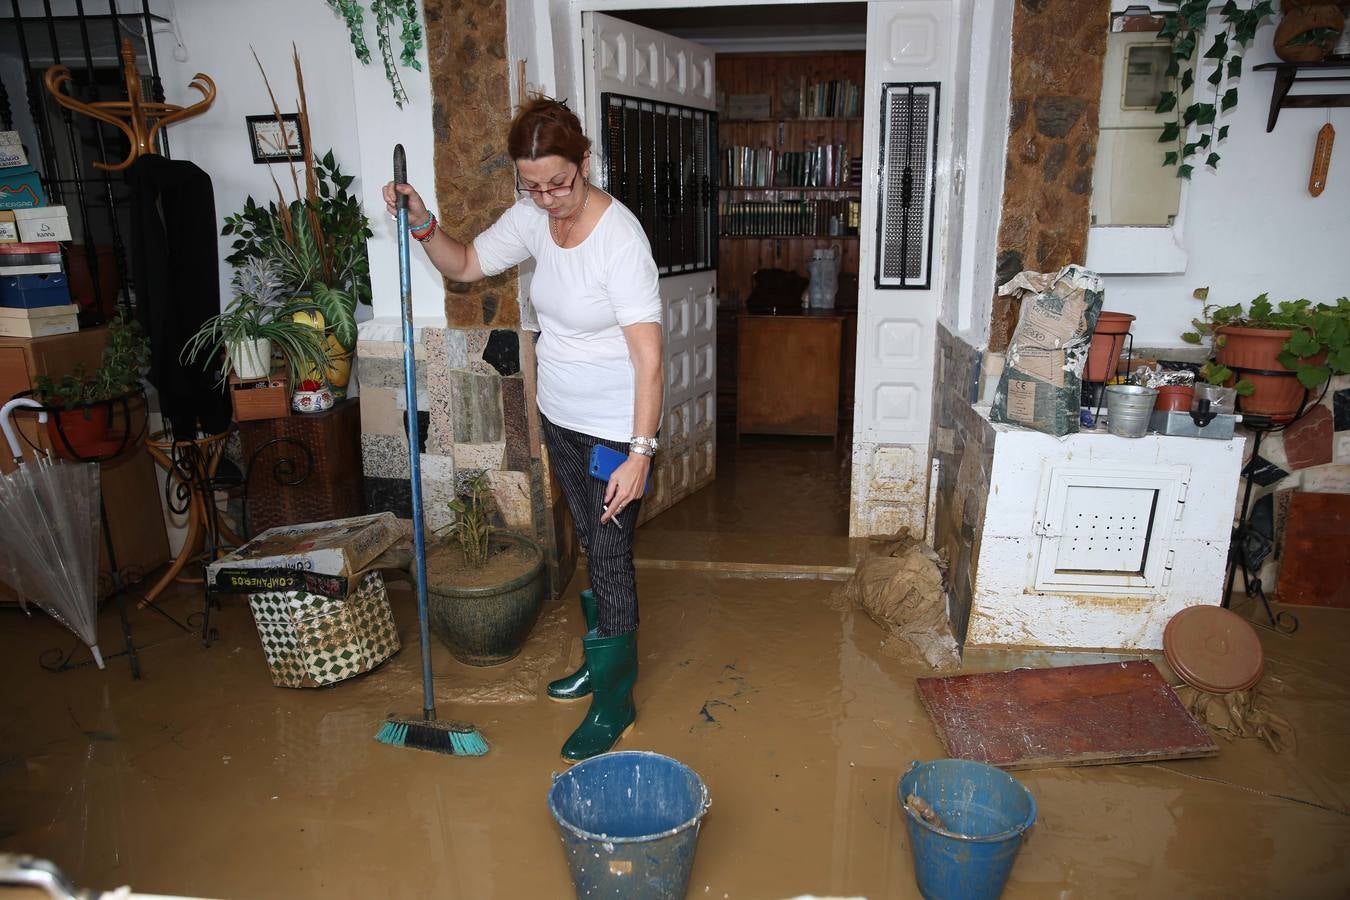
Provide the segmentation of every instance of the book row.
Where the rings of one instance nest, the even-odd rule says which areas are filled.
[[[861,206],[857,199],[792,199],[764,201],[722,201],[719,205],[720,233],[724,236],[834,236],[857,235]]]

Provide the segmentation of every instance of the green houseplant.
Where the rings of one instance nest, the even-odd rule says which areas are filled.
[[[238,266],[250,259],[261,258],[272,260],[287,291],[307,298],[309,310],[297,313],[294,318],[322,330],[327,335],[328,361],[326,368],[300,374],[306,378],[324,377],[340,396],[344,392],[357,339],[356,310],[359,303],[371,304],[372,295],[366,242],[373,234],[358,197],[349,192],[355,176],[343,174],[331,150],[317,160],[310,150],[310,132],[304,83],[298,52],[293,54],[299,97],[299,127],[304,150],[301,168],[289,164],[294,198],[289,200],[274,177],[276,199],[263,206],[249,195],[242,210],[225,218],[221,234],[235,237],[227,261]],[[279,124],[282,113],[264,70],[258,62]]]
[[[233,280],[235,296],[222,312],[206,321],[184,346],[182,356],[185,361],[193,363],[214,361],[223,351],[236,375],[243,380],[263,378],[271,374],[273,351],[279,351],[288,366],[293,384],[299,384],[301,373],[326,364],[327,352],[320,332],[307,324],[295,321],[294,314],[309,311],[312,305],[286,295],[286,289],[273,261],[265,258],[249,258],[237,268]],[[223,370],[221,384],[226,383]]]
[[[141,389],[141,375],[150,362],[150,342],[138,323],[122,311],[110,322],[99,367],[90,374],[82,364],[58,379],[41,374],[34,379],[34,397],[45,406],[54,408],[48,419],[48,429],[54,450],[63,457],[102,458],[126,446],[131,432],[139,430],[132,420],[144,422],[145,404]]]
[[[1201,375],[1210,384],[1231,384],[1244,399],[1243,411],[1283,419],[1292,418],[1304,401],[1304,392],[1322,387],[1332,375],[1350,372],[1350,298],[1343,297],[1332,303],[1314,303],[1306,299],[1272,302],[1267,294],[1260,295],[1245,307],[1240,303],[1221,306],[1208,303],[1208,288],[1196,290],[1193,296],[1204,304],[1201,316],[1193,320],[1194,330],[1182,334],[1182,339],[1195,345],[1211,341],[1212,355],[1202,368]],[[1288,371],[1295,377],[1265,373]]]
[[[542,550],[530,537],[492,525],[496,508],[482,474],[466,480],[458,496],[449,504],[457,516],[443,541],[428,549],[427,586],[430,625],[458,661],[482,667],[506,662],[518,654],[537,619],[546,593],[547,581]]]

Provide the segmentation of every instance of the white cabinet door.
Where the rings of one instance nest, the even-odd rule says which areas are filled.
[[[716,269],[681,274],[676,267],[661,278],[660,289],[664,307],[665,405],[661,445],[650,491],[643,504],[642,519],[650,518],[715,478],[716,436]],[[605,173],[607,165],[601,98],[605,93],[712,112],[716,107],[714,54],[705,47],[598,13],[586,13],[583,19],[583,42],[586,73],[586,128],[595,141],[593,172]],[[715,243],[715,233],[700,236]],[[667,227],[682,228],[685,223],[672,223]],[[715,153],[709,164],[716,165]]]

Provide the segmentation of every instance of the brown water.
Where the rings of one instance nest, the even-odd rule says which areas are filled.
[[[545,800],[560,748],[585,708],[541,700],[542,684],[577,658],[581,628],[574,584],[564,607],[549,609],[520,658],[498,669],[472,670],[434,648],[440,715],[475,722],[493,747],[483,759],[460,759],[379,745],[371,739],[386,713],[420,710],[414,603],[405,583],[390,586],[405,650],[376,672],[323,690],[272,688],[250,613],[234,598],[217,617],[222,639],[209,649],[146,611],[135,613],[146,678],[132,682],[124,661],[51,675],[36,665],[39,651],[71,640],[51,622],[0,609],[0,850],[51,858],[82,886],[211,897],[568,897],[570,887],[561,845]],[[809,893],[880,898],[917,896],[894,786],[911,760],[939,757],[943,750],[915,695],[913,670],[878,652],[883,632],[864,615],[828,609],[829,581],[726,577],[717,573],[643,567],[637,728],[619,748],[659,750],[693,767],[709,785],[713,802],[699,841],[690,897],[783,898]],[[1018,773],[1037,799],[1040,814],[1011,876],[1007,897],[1344,897],[1350,894],[1350,741],[1350,684],[1342,649],[1350,639],[1350,614],[1332,609],[1301,609],[1302,629],[1290,639],[1261,632],[1278,709],[1297,728],[1298,751],[1278,756],[1257,742],[1225,743],[1215,759]],[[971,669],[1093,661],[1041,653],[971,656]],[[798,558],[786,513],[760,561]],[[716,531],[690,519],[679,528],[653,527],[641,544],[661,560],[660,532]],[[167,602],[175,613],[187,613],[197,597],[182,587]],[[104,650],[119,648],[115,616],[104,611]]]

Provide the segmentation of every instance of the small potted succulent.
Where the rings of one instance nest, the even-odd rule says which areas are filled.
[[[1350,299],[1343,297],[1332,303],[1314,303],[1306,299],[1272,302],[1267,293],[1256,297],[1245,309],[1241,303],[1220,306],[1208,303],[1208,288],[1196,290],[1193,296],[1204,303],[1202,316],[1193,320],[1195,330],[1181,334],[1182,339],[1194,345],[1212,341],[1212,356],[1201,369],[1204,383],[1232,387],[1240,399],[1237,404],[1241,411],[1285,422],[1294,416],[1305,401],[1307,392],[1321,388],[1335,374],[1350,372]]]

